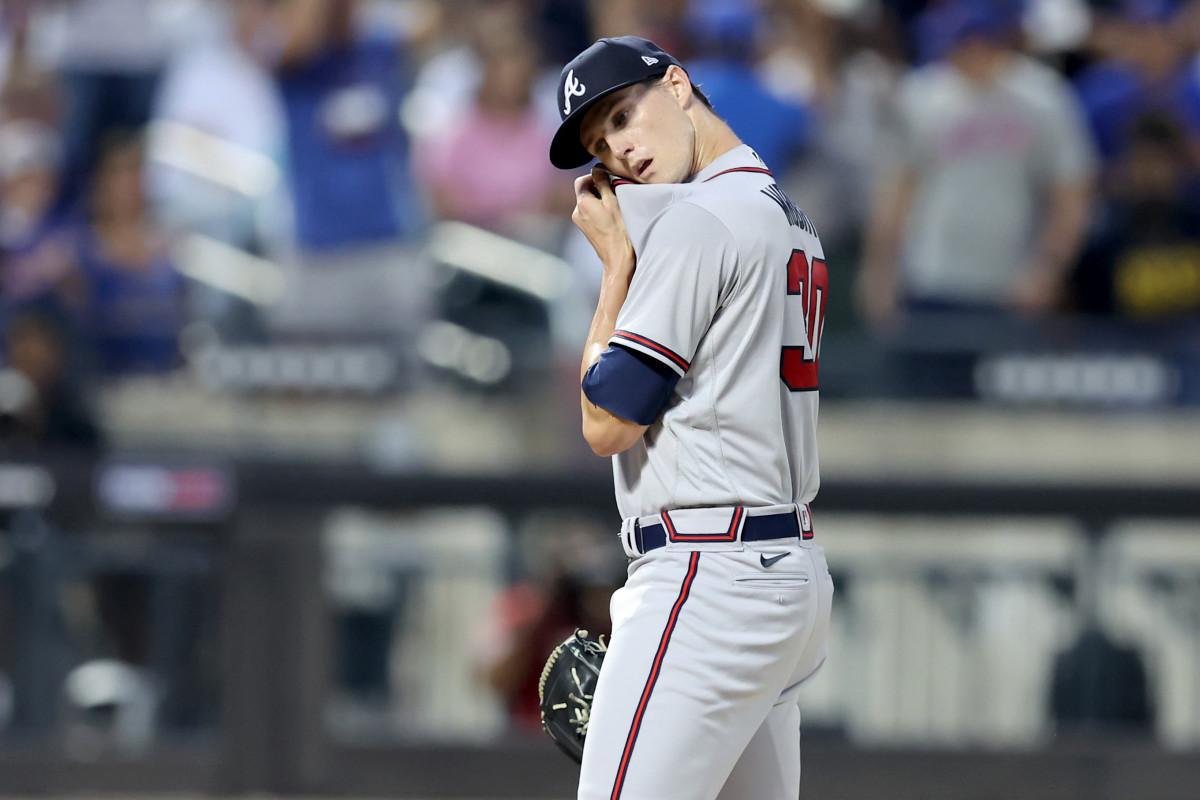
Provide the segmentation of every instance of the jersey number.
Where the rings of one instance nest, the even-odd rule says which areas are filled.
[[[801,314],[789,314],[785,323],[785,333],[788,341],[802,340],[806,343],[799,346],[783,346],[780,371],[782,380],[791,391],[814,391],[818,389],[818,373],[820,345],[826,308],[828,277],[826,262],[822,259],[809,259],[802,250],[793,250],[788,263],[787,294],[797,299],[788,303],[792,309],[798,301]],[[804,326],[802,331],[796,329],[798,323]]]

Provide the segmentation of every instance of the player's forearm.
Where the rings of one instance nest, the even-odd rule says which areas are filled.
[[[583,436],[597,455],[609,456],[626,450],[639,440],[645,431],[645,427],[617,416],[591,402],[581,388],[580,394]],[[606,270],[596,310],[585,346],[580,371],[581,382],[591,366],[596,363],[606,348],[616,325],[617,317],[627,295],[632,270],[627,277]]]
[[[628,293],[629,283],[632,276],[613,275],[606,271],[601,287],[596,310],[591,325],[584,349],[580,373],[580,381],[591,365],[595,363],[606,348],[616,325],[618,315]]]
[[[576,207],[571,218],[588,239],[603,264],[603,274],[597,307],[583,352],[580,374],[581,385],[588,371],[601,357],[615,328],[619,313],[627,297],[636,264],[636,255],[628,234],[612,187],[610,174],[598,166],[589,174],[575,180]],[[591,402],[581,387],[582,433],[594,452],[605,457],[629,449],[641,436],[646,427],[619,417]]]
[[[591,403],[581,390],[582,426],[582,433],[594,453],[605,458],[625,451],[638,442],[644,434],[648,427],[619,417],[604,409]]]

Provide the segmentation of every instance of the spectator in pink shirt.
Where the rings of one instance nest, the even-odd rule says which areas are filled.
[[[474,103],[440,136],[423,144],[418,162],[436,216],[444,220],[456,220],[515,236],[526,216],[544,213],[563,205],[560,178],[543,156],[554,130],[532,102],[532,88],[537,78],[539,63],[535,44],[524,34],[514,31],[481,38],[479,54],[484,72]]]

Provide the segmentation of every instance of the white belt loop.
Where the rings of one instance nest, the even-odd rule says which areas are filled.
[[[663,525],[662,515],[659,513],[633,518],[635,525],[643,528],[655,525]]]
[[[797,507],[797,515],[800,528],[802,534],[802,538],[811,538],[813,533],[813,529],[810,511],[808,504],[799,504]],[[803,537],[803,534],[808,534],[808,537]]]
[[[746,509],[742,508],[740,515],[737,521],[735,533],[735,541],[741,543],[743,533],[747,520],[750,515]],[[736,508],[734,513],[737,513]]]
[[[633,534],[635,528],[639,522],[638,517],[630,517],[623,520],[619,535],[622,546],[627,556],[631,559],[639,557],[641,553],[637,552]]]

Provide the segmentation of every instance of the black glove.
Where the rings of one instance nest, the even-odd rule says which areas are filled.
[[[574,634],[552,651],[543,669],[539,684],[539,702],[543,727],[560,749],[577,762],[581,763],[593,696],[607,647],[604,642],[590,639],[586,630],[576,630]]]

